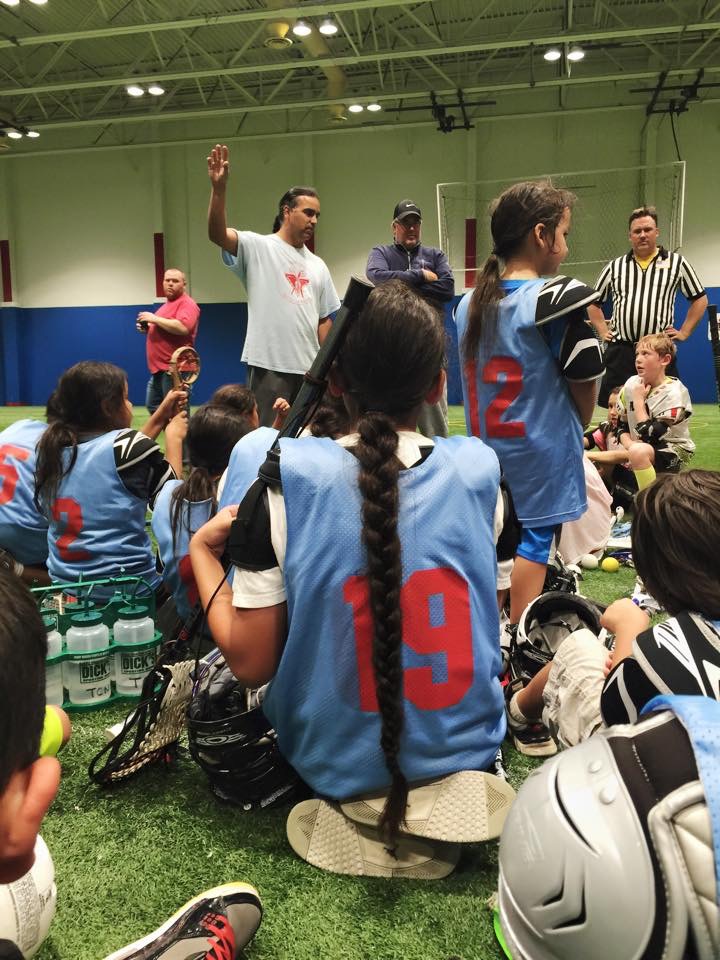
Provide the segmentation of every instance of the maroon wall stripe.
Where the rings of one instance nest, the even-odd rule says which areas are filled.
[[[10,254],[9,240],[0,240],[0,270],[2,281],[2,298],[3,302],[11,302],[13,298],[12,293],[11,267]]]
[[[153,237],[155,266],[156,292],[157,297],[164,297],[163,279],[165,271],[164,242],[164,233],[154,233]]]
[[[466,218],[465,223],[465,287],[470,288],[474,286],[477,267],[476,263],[477,249],[477,222],[476,218]]]

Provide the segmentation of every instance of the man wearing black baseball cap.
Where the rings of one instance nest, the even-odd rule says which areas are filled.
[[[445,254],[439,249],[420,245],[422,217],[420,208],[411,200],[405,198],[395,205],[392,224],[393,244],[375,246],[369,254],[366,270],[368,279],[376,285],[395,279],[403,281],[439,310],[443,311],[443,304],[454,298],[454,278]],[[448,435],[447,400],[446,394],[436,405],[423,405],[418,426],[420,432],[429,437]]]

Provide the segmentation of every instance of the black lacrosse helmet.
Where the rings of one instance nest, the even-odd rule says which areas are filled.
[[[543,593],[554,592],[561,592],[573,594],[578,593],[578,574],[577,567],[566,564],[560,552],[556,551],[554,557],[548,561],[546,575],[543,587]]]
[[[516,670],[533,677],[546,663],[551,661],[561,643],[575,630],[586,627],[604,643],[606,634],[600,623],[601,609],[582,595],[560,591],[552,591],[541,594],[527,606],[520,618],[511,657],[516,663]]]
[[[257,808],[263,809],[294,799],[304,788],[296,773],[280,753],[276,734],[259,706],[248,709],[248,692],[232,674],[219,651],[213,651],[202,663],[186,718],[190,754],[207,775],[212,792],[221,800],[240,806],[246,810]]]

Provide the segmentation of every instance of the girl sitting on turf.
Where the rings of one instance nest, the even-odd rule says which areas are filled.
[[[0,435],[0,566],[9,569],[29,584],[46,585],[50,582],[46,567],[48,552],[47,536],[48,522],[34,502],[34,479],[37,442],[55,415],[54,393],[47,402],[45,420],[21,419],[9,425]]]
[[[187,480],[168,480],[158,495],[153,509],[152,528],[158,547],[158,559],[164,582],[174,599],[178,614],[184,621],[197,601],[197,592],[188,553],[189,542],[193,533],[215,514],[217,507],[217,483],[228,463],[233,448],[239,439],[253,429],[252,412],[255,408],[254,397],[248,415],[246,403],[241,406],[212,402],[199,408],[190,418],[187,431],[187,445],[191,467]],[[232,403],[232,399],[228,393],[220,394]]]
[[[37,446],[36,487],[35,500],[48,519],[48,572],[55,583],[130,575],[142,576],[154,590],[161,586],[145,524],[146,512],[166,482],[182,471],[182,441],[185,414],[177,413],[186,400],[183,390],[171,391],[140,431],[131,429],[133,409],[129,401],[126,373],[113,364],[86,360],[66,370],[58,381],[55,397],[58,417],[45,430]],[[167,460],[154,440],[166,426]],[[93,597],[113,593],[110,588],[93,591]]]
[[[557,733],[560,744],[568,747],[590,736],[601,725],[636,722],[644,705],[658,694],[692,694],[720,699],[720,582],[717,559],[720,554],[720,473],[702,470],[691,470],[677,474],[663,474],[636,497],[631,534],[635,567],[646,588],[671,615],[671,619],[651,627],[648,615],[627,598],[615,601],[607,609],[599,622],[616,636],[612,655],[587,631],[577,631],[561,644],[551,664],[543,668],[509,703],[508,720],[513,733],[541,716]]]
[[[281,751],[311,788],[328,800],[307,800],[292,809],[287,827],[290,843],[301,858],[336,873],[431,878],[448,875],[459,858],[457,843],[496,837],[514,791],[490,772],[505,731],[495,591],[496,540],[506,521],[497,457],[475,437],[426,438],[415,433],[422,402],[435,402],[444,388],[444,334],[436,312],[405,285],[394,280],[375,289],[344,343],[331,379],[331,390],[344,395],[354,432],[339,439],[307,437],[280,441],[281,489],[270,489],[260,504],[245,558],[237,556],[233,584],[224,584],[207,610],[210,628],[232,671],[248,687],[270,682],[262,707],[278,734]],[[225,575],[219,562],[237,506],[222,509],[191,541],[190,553],[201,599],[205,606]],[[258,569],[257,559],[274,551],[274,561]]]

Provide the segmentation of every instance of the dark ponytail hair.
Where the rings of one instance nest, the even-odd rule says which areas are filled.
[[[308,196],[317,198],[318,195],[314,188],[305,186],[294,186],[287,191],[281,198],[278,204],[278,212],[273,223],[272,233],[277,233],[282,225],[284,220],[284,207],[288,206],[292,210],[297,204],[298,198],[302,196]]]
[[[545,232],[553,238],[566,208],[572,208],[576,198],[571,192],[553,187],[550,181],[522,181],[505,190],[490,206],[493,251],[478,272],[468,311],[468,324],[462,345],[464,358],[471,359],[476,355],[481,339],[486,337],[491,341],[497,314],[497,304],[504,296],[501,285],[500,259],[506,261],[518,252],[528,236],[537,224],[543,224]]]
[[[35,502],[38,509],[46,510],[54,500],[61,480],[71,472],[77,457],[77,445],[81,435],[107,432],[117,427],[117,414],[124,402],[127,379],[125,371],[111,363],[95,361],[83,361],[66,370],[61,376],[48,404],[51,419],[38,444],[35,475]],[[63,450],[66,446],[72,448],[67,467],[63,466]]]
[[[350,419],[342,397],[333,396],[328,389],[315,412],[309,425],[310,433],[315,437],[325,437],[336,439],[350,433]]]
[[[214,391],[208,403],[212,405],[226,406],[248,417],[252,417],[256,407],[256,398],[254,393],[249,387],[238,384],[225,384]]]
[[[215,514],[217,507],[216,499],[217,481],[227,466],[234,446],[238,440],[253,428],[247,415],[229,406],[210,403],[197,409],[192,415],[188,423],[187,444],[189,457],[192,468],[187,478],[176,487],[172,493],[170,509],[170,521],[174,548],[177,542],[183,520],[183,501],[196,502],[212,500],[211,517]],[[195,533],[189,526],[189,513],[186,519],[189,535]]]
[[[377,699],[381,716],[380,744],[392,783],[379,826],[392,845],[406,813],[408,784],[399,763],[400,740],[404,724],[403,691],[401,587],[402,583],[401,546],[398,534],[398,476],[402,467],[397,455],[397,423],[403,424],[417,410],[442,369],[445,349],[444,331],[439,313],[403,283],[393,280],[372,291],[364,310],[349,333],[338,361],[339,371],[352,403],[357,406],[359,443],[352,449],[360,464],[358,485],[362,495],[362,539],[366,550],[370,605],[373,625],[373,664]]]

